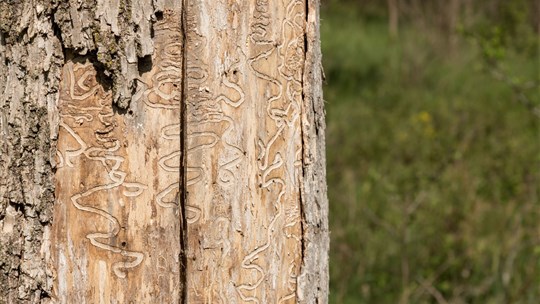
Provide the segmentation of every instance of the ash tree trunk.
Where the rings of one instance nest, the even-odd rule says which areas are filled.
[[[328,232],[324,145],[324,113],[321,87],[318,0],[264,1],[154,0],[0,1],[0,302],[21,303],[326,303],[328,288]]]

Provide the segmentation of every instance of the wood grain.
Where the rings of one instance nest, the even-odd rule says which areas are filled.
[[[186,96],[188,149],[187,160],[188,179],[186,204],[200,215],[188,222],[187,241],[187,303],[296,303],[297,278],[302,263],[302,230],[300,194],[302,167],[302,134],[301,124],[303,95],[302,88],[305,53],[306,3],[293,0],[284,3],[268,1],[202,1],[189,1],[187,8],[187,78]]]
[[[101,83],[93,64],[85,59],[75,59],[65,65],[62,80],[59,107],[61,116],[57,154],[56,193],[57,200],[53,230],[54,257],[57,274],[55,291],[60,303],[110,303],[147,302],[172,303],[180,299],[180,210],[179,205],[180,169],[180,112],[183,53],[180,11],[166,10],[161,21],[154,25],[156,50],[153,56],[154,65],[151,70],[141,76],[131,109],[123,112],[113,109],[111,91]]]

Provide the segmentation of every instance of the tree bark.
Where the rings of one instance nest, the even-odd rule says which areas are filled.
[[[219,2],[206,0],[115,0],[60,1],[38,0],[0,4],[0,208],[0,298],[9,303],[110,303],[114,302],[257,303],[316,303],[328,301],[328,205],[326,195],[324,143],[324,111],[321,87],[322,76],[319,37],[319,2],[315,0],[291,0],[284,4],[263,0]]]
[[[40,2],[33,3],[29,1],[15,2],[1,1],[0,6],[0,232],[0,299],[8,303],[37,303],[50,299],[53,274],[47,266],[50,245],[49,240],[54,200],[54,174],[50,156],[55,144],[55,110],[54,105],[58,97],[58,86],[63,58],[61,44],[54,32],[51,15],[51,9],[48,4]]]

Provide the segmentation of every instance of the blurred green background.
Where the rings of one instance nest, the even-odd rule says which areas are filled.
[[[327,113],[327,146],[331,233],[331,303],[540,303],[540,63],[539,58],[540,0],[500,0],[484,1],[462,0],[356,0],[323,0],[321,11],[321,35],[326,83],[324,89]]]

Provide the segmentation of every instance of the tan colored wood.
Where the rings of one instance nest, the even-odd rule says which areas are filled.
[[[56,189],[57,202],[53,227],[54,260],[57,274],[55,289],[58,300],[63,303],[109,303],[148,302],[171,303],[180,299],[180,217],[179,206],[180,114],[182,63],[182,34],[180,30],[180,16],[179,12],[165,11],[163,20],[155,24],[155,50],[152,69],[140,78],[139,90],[129,111],[121,113],[113,109],[111,91],[100,83],[93,65],[88,61],[76,59],[67,62],[63,70],[59,105],[60,123],[57,158]]]
[[[187,160],[187,204],[194,216],[188,220],[187,243],[187,303],[296,303],[296,282],[302,262],[302,224],[301,219],[300,182],[302,171],[302,137],[301,120],[303,108],[302,82],[305,51],[306,5],[303,1],[262,1],[226,2],[201,0],[189,2],[187,9],[187,145],[189,149]]]

